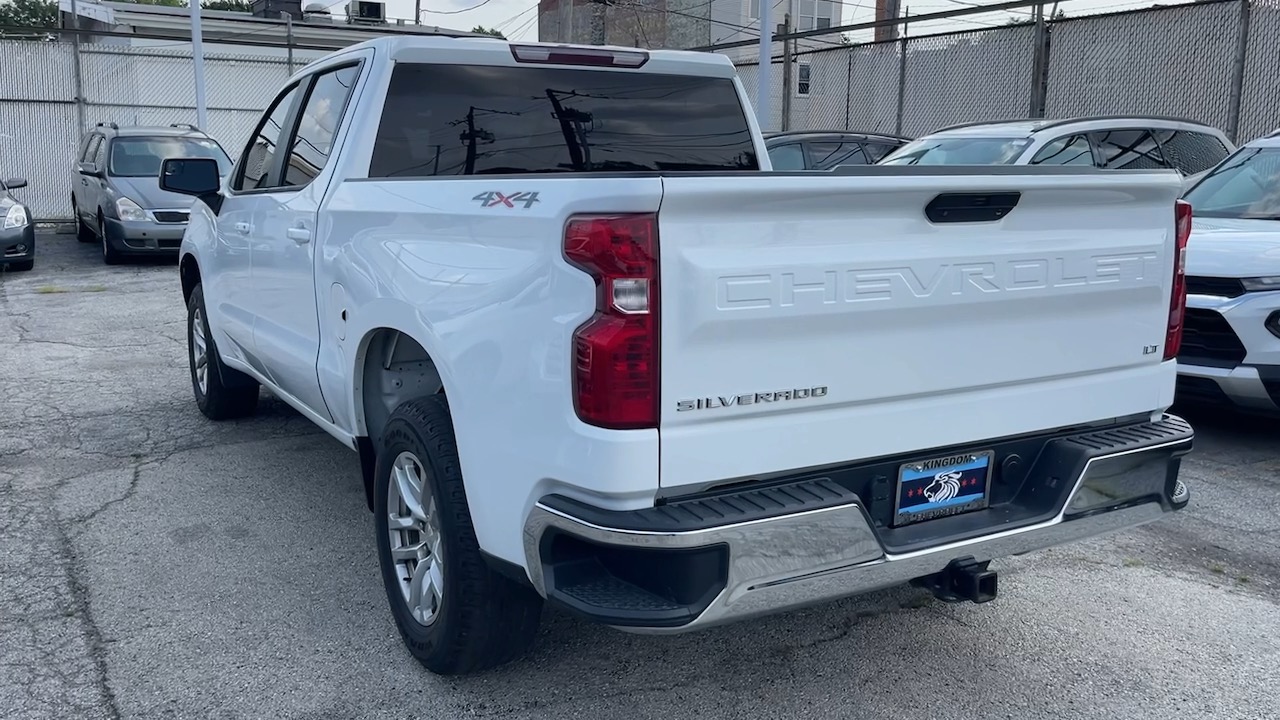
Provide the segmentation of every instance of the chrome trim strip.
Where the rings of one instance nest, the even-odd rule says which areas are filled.
[[[1191,437],[1100,455],[1087,461],[1059,513],[1044,522],[905,553],[891,554],[884,550],[860,502],[686,532],[632,531],[598,526],[537,502],[524,526],[524,548],[529,576],[539,594],[547,596],[538,545],[545,531],[553,527],[586,539],[607,544],[671,548],[685,548],[724,543],[730,546],[729,577],[725,588],[699,617],[689,624],[673,628],[618,628],[626,631],[650,634],[676,634],[895,586],[943,570],[952,559],[970,554],[980,561],[1029,552],[1122,530],[1157,520],[1168,511],[1159,501],[1067,519],[1069,508],[1097,463],[1142,453],[1173,455],[1175,448],[1192,444]]]

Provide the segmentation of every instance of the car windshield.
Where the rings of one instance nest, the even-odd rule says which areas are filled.
[[[231,162],[227,155],[216,142],[206,139],[175,137],[131,137],[116,139],[112,144],[109,171],[110,175],[125,177],[158,177],[163,159],[178,157],[212,158],[218,161],[220,173],[224,175],[230,170]]]
[[[1280,220],[1280,148],[1245,148],[1223,162],[1186,193],[1184,197],[1192,206],[1195,215],[1201,217]]]
[[[1010,164],[1017,160],[1031,140],[1024,138],[975,137],[952,137],[948,138],[921,138],[902,146],[879,163],[883,165],[994,165]]]

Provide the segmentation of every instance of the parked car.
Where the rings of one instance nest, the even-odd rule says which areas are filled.
[[[1188,306],[1179,361],[1179,396],[1180,400],[1225,403],[1245,409],[1280,412],[1280,131],[1245,145],[1202,179],[1184,195],[1194,208],[1194,223],[1187,256]]]
[[[894,150],[909,142],[909,138],[883,134],[842,131],[823,131],[814,130],[788,132],[766,135],[766,145],[773,170],[827,170],[844,165],[864,165],[875,164]]]
[[[733,65],[725,55],[420,36],[370,39],[313,62],[293,76],[268,106],[228,180],[210,158],[165,159],[161,187],[196,198],[179,257],[194,404],[214,421],[254,413],[262,385],[360,455],[385,590],[395,622],[410,652],[435,673],[466,673],[513,659],[533,640],[544,599],[596,622],[639,632],[680,633],[917,580],[944,599],[986,602],[998,592],[993,560],[1146,523],[1185,506],[1191,494],[1176,476],[1194,432],[1165,409],[1173,399],[1183,298],[1181,258],[1191,218],[1172,173],[868,167],[851,173],[761,174],[764,139],[751,129]]]
[[[223,174],[229,171],[232,161],[214,139],[190,125],[120,127],[114,123],[99,123],[83,139],[80,145],[76,175],[73,181],[72,202],[78,237],[83,242],[100,242],[104,263],[117,264],[127,255],[163,253],[176,254],[188,219],[191,202],[189,197],[160,190],[158,180],[162,160],[168,157],[207,157],[215,160]]]
[[[953,126],[931,133],[901,147],[880,162],[887,165],[1057,165],[1120,169],[1174,168],[1185,177],[1187,186],[1235,150],[1234,144],[1217,128],[1188,120],[1134,116],[1115,116],[1066,119],[977,122]]]
[[[15,271],[28,271],[34,267],[36,248],[35,229],[28,209],[13,196],[12,191],[26,187],[27,181],[23,178],[0,179],[0,266]]]

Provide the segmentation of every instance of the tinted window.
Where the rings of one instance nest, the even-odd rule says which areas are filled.
[[[1109,169],[1158,169],[1170,167],[1166,164],[1157,144],[1149,130],[1117,130],[1091,133],[1090,137],[1100,153],[1101,168]]]
[[[1156,130],[1155,134],[1160,143],[1164,155],[1170,163],[1184,174],[1193,175],[1209,169],[1218,164],[1228,153],[1226,146],[1216,137],[1208,134],[1189,131]]]
[[[789,143],[771,147],[768,151],[772,167],[776,171],[805,170],[806,166],[801,143]]]
[[[82,157],[82,162],[95,162],[100,145],[104,137],[95,134],[90,137]]]
[[[958,137],[941,138],[923,138],[907,143],[882,162],[889,165],[991,165],[1010,164],[1017,160],[1031,141],[1025,138]]]
[[[855,142],[838,143],[834,142],[817,142],[808,144],[808,148],[811,168],[818,170],[826,170],[841,165],[862,165],[867,164],[860,145]]]
[[[1207,175],[1184,196],[1192,205],[1196,216],[1205,217],[1263,219],[1280,220],[1280,149],[1244,149]]]
[[[176,137],[122,137],[111,142],[109,175],[125,177],[154,177],[159,175],[161,164],[165,158],[184,157],[212,158],[218,161],[220,173],[224,174],[229,171],[231,163],[224,151],[213,140]]]
[[[288,187],[304,186],[310,183],[324,167],[332,150],[332,143],[359,71],[358,66],[349,66],[321,74],[317,78],[300,115],[297,132],[293,137],[282,185]]]
[[[731,80],[725,79],[540,67],[487,67],[406,63],[395,66],[374,147],[369,173],[371,177],[629,171],[758,170],[748,123]]]
[[[279,97],[260,124],[240,160],[240,167],[232,186],[236,190],[256,189],[267,187],[279,139],[299,87],[294,86]]]
[[[1034,165],[1075,165],[1090,166],[1094,165],[1094,160],[1089,142],[1085,135],[1075,135],[1055,139],[1040,150],[1030,162]]]
[[[863,150],[870,163],[877,163],[902,145],[877,142],[863,143]]]
[[[96,149],[95,142],[101,138],[97,135],[87,135],[82,143],[78,157],[78,162],[91,162],[93,157],[93,150]]]

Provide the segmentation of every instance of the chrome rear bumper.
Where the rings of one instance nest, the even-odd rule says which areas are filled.
[[[1191,449],[1193,431],[1180,419],[1168,415],[1161,422],[1112,431],[1054,439],[1088,455],[1063,502],[1039,521],[1003,530],[993,525],[977,536],[940,542],[910,551],[891,553],[861,499],[833,484],[811,481],[784,489],[799,505],[777,515],[711,524],[692,521],[690,530],[672,526],[686,513],[694,517],[747,503],[714,504],[704,501],[664,512],[664,521],[647,530],[635,522],[634,511],[619,528],[600,521],[610,513],[573,513],[572,504],[545,497],[529,514],[524,531],[526,562],[538,593],[593,619],[633,632],[679,633],[891,587],[943,571],[952,561],[969,556],[980,562],[1065,544],[1141,525],[1186,505],[1190,495],[1176,477],[1179,457]],[[620,563],[636,565],[626,557],[643,557],[645,553],[672,553],[673,562],[645,562],[618,577],[590,577],[591,567]],[[679,590],[685,578],[652,578],[669,570],[674,573],[723,573],[709,591]],[[677,588],[674,595],[639,590],[646,585],[652,588]],[[570,537],[568,555],[555,544]],[[605,559],[599,563],[585,556],[597,552]],[[708,557],[687,560],[700,551]]]

